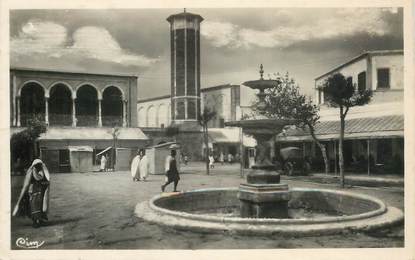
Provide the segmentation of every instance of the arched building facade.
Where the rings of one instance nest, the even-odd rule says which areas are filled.
[[[108,151],[107,156],[111,155],[111,166],[120,169],[128,168],[131,156],[136,153],[137,149],[145,146],[148,138],[137,126],[137,75],[115,75],[17,68],[11,68],[10,73],[10,124],[12,133],[20,131],[30,124],[31,120],[35,118],[46,123],[48,131],[40,136],[37,149],[41,157],[50,167],[52,172],[82,171],[82,167],[90,171],[97,165],[95,154],[110,147],[114,148],[114,153]],[[87,163],[74,161],[76,157],[71,155],[75,153],[83,153],[88,158]],[[116,128],[118,132],[115,137],[113,133]],[[125,154],[117,159],[117,154]]]

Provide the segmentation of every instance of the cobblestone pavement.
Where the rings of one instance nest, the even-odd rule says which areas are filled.
[[[135,217],[133,212],[136,204],[141,201],[147,200],[160,192],[160,186],[164,180],[164,176],[156,175],[149,176],[149,180],[145,182],[132,182],[129,172],[113,172],[105,173],[93,172],[95,173],[52,174],[51,179],[51,210],[49,214],[50,225],[36,229],[32,228],[30,218],[12,218],[11,227],[11,246],[16,249],[15,242],[20,237],[38,241],[46,241],[41,249],[236,249],[259,248],[314,248],[327,247],[331,248],[346,247],[400,247],[404,245],[403,225],[389,229],[368,234],[364,233],[347,233],[339,235],[312,237],[300,237],[284,238],[272,236],[261,237],[255,236],[242,236],[225,233],[221,234],[211,234],[180,231],[147,223]],[[205,175],[203,164],[191,164],[182,168],[183,172],[179,186],[179,190],[187,190],[212,187],[235,187],[244,180],[239,177],[239,165],[217,165],[209,176]],[[389,205],[403,209],[404,202],[403,189],[383,187],[373,188],[353,187],[347,189],[375,196],[383,200]],[[296,179],[282,180],[293,187],[311,187],[338,188],[333,184],[320,184],[302,181],[300,176]],[[12,177],[12,203],[13,207],[21,187],[22,177]],[[167,187],[167,191],[172,191],[172,185]]]

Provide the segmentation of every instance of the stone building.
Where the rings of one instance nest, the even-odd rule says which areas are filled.
[[[337,151],[339,134],[339,114],[338,109],[329,107],[325,102],[324,92],[320,87],[328,77],[336,73],[341,73],[354,84],[356,89],[369,89],[373,91],[373,96],[371,102],[365,106],[351,108],[346,118],[344,153],[346,170],[370,172],[403,172],[404,154],[404,108],[403,104],[404,92],[403,74],[404,70],[404,58],[402,50],[388,50],[384,51],[374,51],[366,52],[334,68],[315,79],[315,102],[320,105],[320,122],[316,127],[316,136],[326,144],[333,171],[338,170],[334,166],[334,162],[338,161]],[[289,129],[275,139],[280,146],[295,145],[304,148],[305,155],[312,157],[321,162],[321,155],[319,149],[312,145],[311,138],[308,133],[294,129]]]
[[[230,153],[234,155],[238,154],[240,149],[239,144],[239,130],[235,129],[225,128],[225,122],[240,120],[243,115],[250,113],[250,106],[255,97],[255,91],[248,87],[241,85],[229,84],[225,84],[201,89],[201,104],[202,108],[206,106],[217,112],[216,116],[208,123],[210,134],[209,144],[210,150],[217,154],[221,152],[225,154]],[[170,125],[173,120],[165,115],[169,114],[171,106],[171,95],[165,95],[163,96],[139,100],[137,105],[138,125],[143,131],[153,138],[155,144],[164,141],[172,141],[172,139],[166,139],[164,128]],[[189,142],[189,147],[184,147],[184,152],[190,154],[195,154],[197,159],[201,159],[205,151],[205,146],[194,146],[189,140],[189,133],[195,137],[200,134],[200,129],[198,134],[194,131],[190,131],[182,127],[183,135],[182,139],[179,134],[177,138],[181,139],[181,143]],[[255,146],[255,141],[248,136],[245,136],[244,143],[247,148],[251,148]],[[196,139],[195,143],[202,143],[202,139]]]
[[[137,76],[129,75],[115,75],[92,73],[43,70],[19,68],[10,68],[10,124],[12,133],[22,130],[28,123],[30,119],[36,117],[45,122],[48,127],[47,132],[40,137],[38,143],[38,151],[42,159],[46,162],[53,172],[67,172],[76,166],[76,156],[71,156],[72,151],[89,151],[86,156],[90,156],[92,166],[97,164],[95,154],[107,148],[116,146],[117,150],[112,159],[118,169],[128,168],[131,153],[139,147],[143,147],[149,139],[137,126]],[[115,139],[112,134],[115,128],[120,129]],[[117,157],[116,154],[123,154]]]

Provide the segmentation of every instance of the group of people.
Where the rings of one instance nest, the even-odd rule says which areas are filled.
[[[176,150],[172,149],[170,153],[166,158],[165,163],[165,183],[161,187],[162,192],[164,192],[166,187],[171,183],[175,183],[174,184],[173,192],[177,192],[177,186],[180,179],[179,172],[177,166],[176,154]],[[137,156],[135,156],[132,162],[131,167],[131,174],[134,181],[145,181],[148,175],[149,167],[149,161],[145,153],[145,149],[140,149]]]
[[[221,152],[218,157],[214,158],[216,157],[212,154],[209,155],[208,158],[210,168],[214,168],[214,165],[215,161],[219,161],[222,165],[226,162],[230,164],[231,164],[235,161],[239,161],[239,154],[236,154],[235,158],[231,153],[227,154],[226,158],[225,159],[225,155]]]
[[[33,227],[37,228],[47,224],[48,220],[49,201],[50,179],[50,174],[44,162],[36,158],[26,172],[22,188],[11,216],[26,216],[32,219]],[[174,184],[173,192],[177,192],[177,188],[180,178],[179,172],[177,167],[176,154],[176,150],[172,149],[165,161],[165,182],[161,187],[162,193],[170,183]],[[147,179],[149,167],[149,162],[144,149],[140,149],[137,156],[133,160],[131,166],[131,173],[134,181],[144,181]],[[105,159],[100,161],[102,162],[101,167],[104,165]],[[105,154],[101,157],[105,158]]]
[[[134,182],[135,181],[146,181],[148,174],[149,166],[149,162],[145,153],[145,149],[140,149],[138,152],[137,156],[134,157],[131,164],[131,174]]]

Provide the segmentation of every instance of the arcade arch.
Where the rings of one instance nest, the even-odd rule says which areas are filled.
[[[52,86],[49,91],[48,110],[48,119],[50,125],[59,125],[70,126],[72,123],[72,94],[71,90],[66,84],[59,83]]]
[[[124,111],[123,106],[122,93],[120,89],[114,86],[109,86],[104,89],[102,96],[102,126],[123,126],[123,115]]]
[[[39,84],[34,82],[30,82],[23,85],[23,86],[20,90],[20,100],[18,106],[20,111],[18,113],[18,125],[27,126],[28,122],[35,117],[42,121],[46,120],[45,119],[45,113],[46,109],[45,104],[45,91],[43,87]]]
[[[82,85],[77,89],[76,96],[76,112],[77,126],[97,126],[98,110],[98,95],[97,91],[93,86],[89,85]]]

